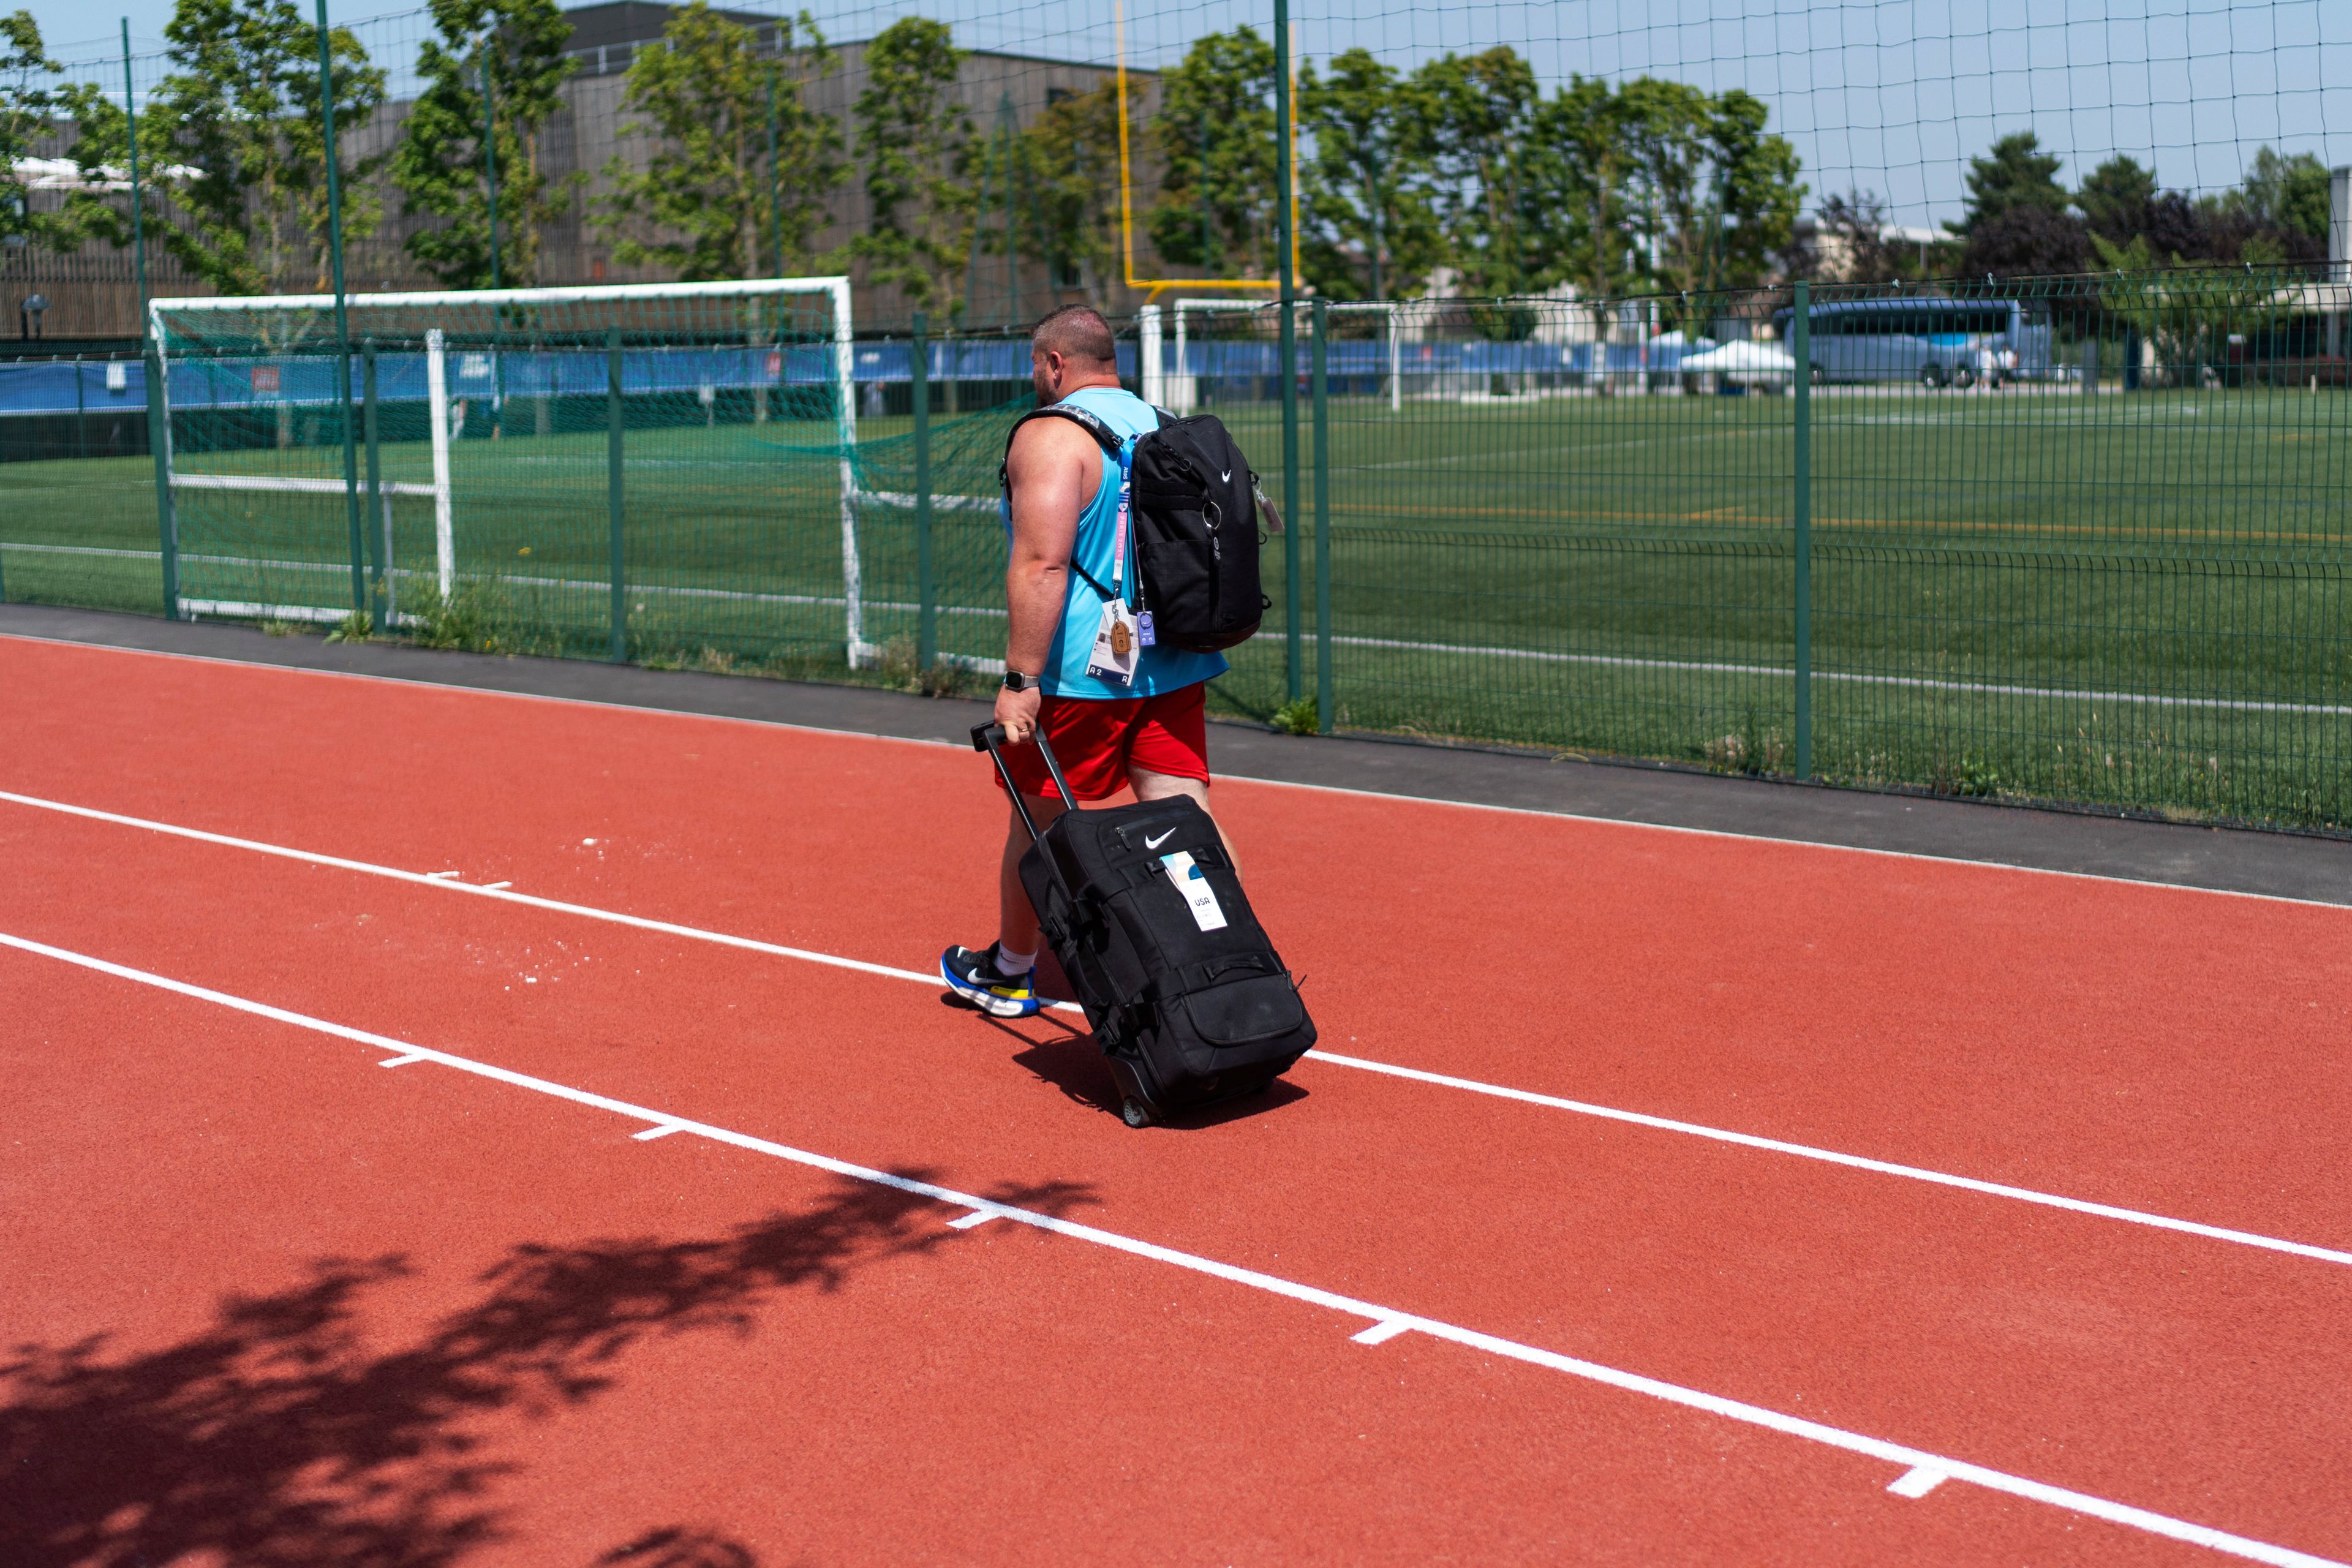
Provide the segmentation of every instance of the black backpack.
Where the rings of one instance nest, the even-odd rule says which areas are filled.
[[[1255,508],[1264,506],[1270,528],[1280,531],[1280,518],[1258,489],[1257,477],[1221,421],[1209,414],[1180,418],[1155,407],[1160,425],[1129,442],[1095,415],[1075,405],[1056,404],[1024,414],[1006,440],[1030,419],[1051,416],[1068,419],[1088,431],[1128,477],[1138,582],[1137,611],[1150,613],[1155,641],[1176,648],[1204,653],[1226,649],[1255,635],[1269,602],[1262,594]],[[1072,568],[1108,601],[1111,592],[1072,563]],[[1010,495],[1003,467],[999,481]]]

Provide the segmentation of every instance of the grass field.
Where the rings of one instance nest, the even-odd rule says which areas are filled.
[[[2352,398],[2257,389],[2086,396],[2026,389],[1997,395],[1835,389],[1812,396],[1812,763],[1826,777],[2326,826],[2352,821],[2352,643],[2344,635],[2352,513]],[[1794,398],[1522,396],[1330,403],[1332,658],[1340,727],[1785,771],[1794,766]],[[838,456],[824,423],[632,429],[626,477],[633,655],[845,678]],[[552,651],[603,652],[608,593],[605,437],[601,430],[456,444],[453,483],[459,572],[488,577],[455,635]],[[0,495],[7,595],[150,610],[160,604],[152,466],[138,459],[11,465]],[[182,491],[183,594],[192,598],[348,605],[347,527],[341,496]],[[943,649],[1001,656],[1002,531],[988,511],[941,510],[934,531]],[[868,641],[911,638],[918,589],[910,515],[876,504],[860,509],[860,562]],[[1266,551],[1275,613],[1216,689],[1229,710],[1265,717],[1286,698],[1282,541]],[[992,496],[1003,415],[935,423],[935,489],[944,495]],[[859,461],[868,489],[911,489],[909,420],[863,419]],[[184,470],[340,475],[338,448],[189,453]],[[396,581],[414,604],[433,563],[430,501],[394,502]],[[1279,423],[1274,405],[1219,407],[1278,497]],[[385,446],[385,478],[421,482],[429,462],[422,441]],[[1311,503],[1294,521],[1311,565]]]

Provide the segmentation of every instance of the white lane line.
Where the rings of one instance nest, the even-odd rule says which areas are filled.
[[[421,1054],[410,1054],[383,1060],[376,1064],[383,1068],[391,1068],[402,1067],[430,1058]]]
[[[2344,1266],[2352,1266],[2352,1252],[2252,1233],[1807,1145],[1329,1052],[1318,1047],[1307,1059],[1601,1119],[1971,1192],[2264,1249]]]
[[[500,890],[511,888],[512,884],[510,880],[500,880],[481,885],[488,890]]]
[[[1765,1137],[1318,1049],[1303,1059],[1819,1162],[2352,1268],[2352,1252]],[[636,929],[943,988],[938,973],[907,970],[602,909],[514,892],[509,889],[446,880],[457,873],[422,874],[2,791],[0,801],[305,863],[442,889]],[[1054,1003],[1055,1009],[1079,1011],[1074,1003]]]
[[[992,1207],[977,1209],[948,1222],[950,1228],[960,1230],[967,1230],[993,1219],[1003,1217],[1003,1211]]]
[[[1295,790],[1766,845],[1778,845],[1946,867],[1974,867],[2031,875],[2336,910],[2352,908],[2345,902],[2021,864],[1976,857],[1924,854],[1775,835],[1687,826],[1408,793],[1374,790],[1228,773],[1217,775],[1228,781]],[[457,692],[477,696],[627,712],[646,716],[964,752],[967,742],[656,707],[637,703],[514,691],[399,676],[262,664],[247,659],[139,648],[21,632],[0,632],[0,641],[23,641],[74,649],[201,663],[244,670],[262,670]]]
[[[651,1141],[687,1130],[682,1124],[670,1121],[646,1128],[631,1135],[636,1141]]]
[[[1370,1346],[1381,1344],[1412,1330],[1414,1325],[1410,1320],[1391,1319],[1372,1325],[1350,1336],[1352,1342]]]
[[[1923,1498],[1950,1478],[1943,1472],[1923,1466],[1907,1471],[1888,1486],[1887,1491],[1912,1500]]]
[[[796,1148],[481,1062],[0,931],[3,946],[378,1049],[425,1059],[457,1070],[639,1121],[673,1126],[724,1144],[990,1215],[1369,1321],[1376,1328],[1407,1329],[1493,1355],[1559,1371],[1585,1380],[1892,1464],[1948,1478],[2279,1568],[2352,1568],[2348,1564],[2102,1498],[1478,1331],[1087,1225]]]

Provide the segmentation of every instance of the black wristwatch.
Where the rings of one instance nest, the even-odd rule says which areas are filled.
[[[1016,692],[1034,689],[1041,678],[1028,675],[1019,670],[1008,668],[1003,676],[1002,684],[1004,689]]]

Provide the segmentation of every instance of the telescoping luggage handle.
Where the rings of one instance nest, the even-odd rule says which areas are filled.
[[[1009,742],[1002,724],[992,721],[974,726],[971,733],[974,751],[986,751],[995,764],[1017,811],[1034,843],[1040,837],[1038,827],[1002,754],[1002,748]],[[1078,805],[1041,729],[1032,735],[1066,809],[1078,810]]]

